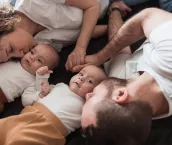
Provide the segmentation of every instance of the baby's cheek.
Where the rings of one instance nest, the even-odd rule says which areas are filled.
[[[86,93],[89,93],[93,91],[94,87],[95,86],[88,86],[86,90],[87,90]]]

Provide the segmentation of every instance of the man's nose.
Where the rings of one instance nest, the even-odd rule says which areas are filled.
[[[87,93],[85,97],[86,101],[90,99],[93,95],[92,91],[91,93]]]

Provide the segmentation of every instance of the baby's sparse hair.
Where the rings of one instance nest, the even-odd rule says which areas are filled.
[[[45,47],[47,47],[52,50],[53,54],[57,54],[55,55],[54,56],[54,60],[53,58],[52,64],[53,65],[49,66],[49,69],[53,70],[58,66],[60,59],[60,57],[57,51],[51,46],[47,44],[38,44],[41,45]],[[52,57],[51,55],[50,57]]]
[[[104,79],[102,81],[107,78],[107,75],[104,69],[101,67],[94,65],[87,65],[89,66],[93,66],[98,68],[102,73],[104,75]]]

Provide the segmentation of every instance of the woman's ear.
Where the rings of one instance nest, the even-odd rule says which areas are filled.
[[[127,102],[128,98],[128,93],[127,88],[121,88],[119,89],[118,89],[114,92],[112,96],[112,101],[113,99],[116,103],[120,104],[123,104]]]

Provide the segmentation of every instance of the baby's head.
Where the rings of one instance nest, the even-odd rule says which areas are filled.
[[[95,87],[102,81],[107,77],[105,73],[102,69],[98,67],[93,65],[89,65],[89,66],[84,67],[79,73],[72,77],[69,84],[70,90],[81,97],[85,98],[86,94],[92,92]]]
[[[30,73],[34,75],[36,74],[37,69],[43,66],[48,66],[49,69],[52,70],[58,65],[59,61],[59,56],[57,52],[56,52],[54,48],[53,49],[50,45],[44,44],[40,44],[36,46],[30,51],[31,52],[26,53],[22,59],[21,60],[21,64],[24,69]]]

